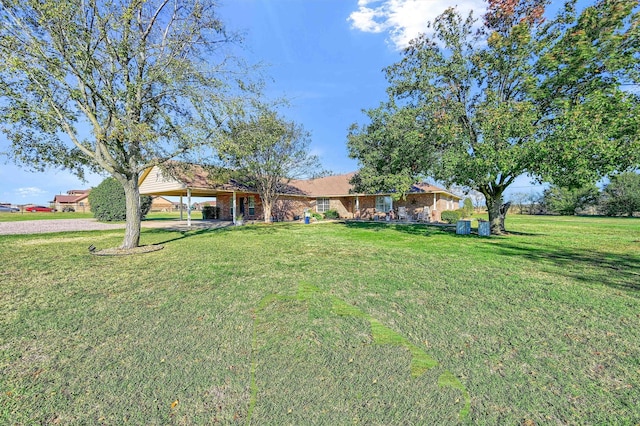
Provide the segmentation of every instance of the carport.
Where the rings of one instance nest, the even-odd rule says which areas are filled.
[[[210,173],[201,166],[189,164],[190,165],[163,169],[157,166],[146,169],[139,178],[140,195],[180,197],[180,220],[184,220],[183,215],[183,198],[187,198],[187,226],[191,226],[191,197],[218,197],[223,194],[232,194],[232,219],[235,225],[235,213],[237,209],[237,194],[249,192],[249,188],[239,184],[232,180],[222,183],[212,177]]]

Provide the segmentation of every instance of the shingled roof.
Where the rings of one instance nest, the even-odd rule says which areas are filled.
[[[353,187],[349,181],[355,175],[355,171],[347,174],[336,175],[313,179],[305,180],[292,180],[288,185],[288,187],[296,189],[298,191],[287,191],[288,194],[294,193],[311,197],[332,196],[345,196],[353,193]]]
[[[292,180],[284,191],[288,195],[303,195],[311,197],[332,197],[352,195],[356,194],[353,185],[349,182],[357,172],[351,172],[351,173],[336,175],[313,179],[305,180]],[[445,193],[457,198],[461,198],[441,188],[427,183],[416,183],[410,188],[409,193]]]
[[[256,192],[255,189],[237,180],[229,178],[230,173],[225,169],[213,167],[205,167],[195,164],[176,162],[169,162],[162,166],[163,173],[168,174],[186,188],[193,190],[223,191]],[[351,172],[345,174],[335,175],[312,179],[295,179],[286,184],[281,191],[282,195],[311,197],[315,198],[322,197],[336,197],[353,196],[357,194],[350,181],[357,172]],[[416,183],[410,188],[409,193],[444,193],[456,198],[461,198],[441,188],[425,183]],[[141,182],[146,177],[150,170],[149,168],[141,177]]]

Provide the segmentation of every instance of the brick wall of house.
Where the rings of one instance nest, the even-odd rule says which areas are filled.
[[[434,209],[434,194],[409,194],[405,200],[393,200],[393,208],[396,215],[399,207],[405,207],[409,218],[414,219],[418,218],[418,213],[423,211],[426,206],[429,210],[430,221],[441,221],[441,211],[448,210],[454,210],[458,208],[458,202],[440,194],[436,194],[436,209]],[[376,196],[359,196],[359,211],[356,211],[355,197],[330,198],[330,209],[336,210],[341,218],[352,218],[368,220],[377,218],[383,220],[388,212],[379,212],[375,210]],[[275,221],[290,221],[303,218],[305,209],[316,212],[316,198],[291,197],[287,198],[282,197],[273,205],[272,216]],[[262,204],[259,196],[255,194],[255,215],[249,215],[247,194],[237,194],[238,211],[241,212],[239,204],[242,197],[245,203],[244,214],[245,220],[263,220]],[[232,194],[224,194],[217,197],[217,204],[221,211],[221,220],[232,220],[231,208]]]
[[[244,219],[252,221],[255,220],[264,220],[262,205],[260,197],[255,194],[246,194],[236,193],[236,201],[238,213],[242,211],[239,203],[244,202]],[[216,198],[217,205],[220,209],[220,220],[232,220],[232,211],[233,197],[231,193],[219,195]],[[249,205],[249,197],[254,196],[254,205],[255,207],[253,216],[250,214]]]
[[[396,215],[398,212],[398,207],[406,207],[409,219],[416,219],[419,212],[423,212],[425,207],[429,207],[430,221],[440,221],[441,217],[440,215],[443,210],[449,210],[446,199],[436,198],[436,209],[433,208],[434,204],[434,194],[428,194],[411,194],[407,195],[406,199],[396,200],[393,201],[393,208]],[[359,196],[359,203],[360,211],[355,213],[355,217],[367,220],[378,218],[381,219],[389,212],[380,212],[376,210],[376,196]]]
[[[274,217],[279,221],[288,221],[295,220],[296,216],[300,220],[304,218],[304,213],[305,209],[308,209],[315,213],[316,199],[297,198],[280,198],[274,207]]]

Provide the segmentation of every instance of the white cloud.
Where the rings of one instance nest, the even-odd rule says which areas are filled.
[[[17,188],[16,191],[17,195],[22,198],[27,198],[41,195],[47,192],[37,187],[20,187],[22,188]]]
[[[348,19],[351,23],[352,28],[365,32],[375,33],[388,32],[390,41],[396,49],[401,49],[407,46],[410,40],[414,39],[421,33],[428,32],[428,23],[432,21],[448,7],[455,6],[465,17],[472,9],[476,17],[481,16],[485,9],[485,2],[481,0],[464,0],[456,3],[443,0],[358,0],[358,10],[351,13]]]

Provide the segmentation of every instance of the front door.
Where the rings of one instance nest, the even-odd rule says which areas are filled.
[[[239,200],[239,211],[241,215],[245,216],[245,197],[240,197]]]

